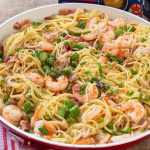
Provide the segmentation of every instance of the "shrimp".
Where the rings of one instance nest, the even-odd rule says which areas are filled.
[[[40,41],[38,44],[39,48],[43,51],[45,51],[50,52],[54,50],[54,45],[53,45],[49,43],[44,41]]]
[[[45,86],[46,88],[53,92],[55,92],[62,91],[66,89],[68,85],[68,78],[64,76],[61,76],[57,78],[57,81],[54,81],[53,82],[52,77],[46,77]]]
[[[111,136],[110,134],[102,132],[101,130],[96,136],[96,139],[97,143],[104,144],[106,144],[109,140]]]
[[[105,42],[101,51],[102,52],[107,53],[105,52],[109,52],[114,48],[116,47],[110,43],[106,42]]]
[[[130,52],[130,50],[129,49],[115,48],[110,51],[111,54],[120,58],[124,58],[125,56],[125,58],[129,56]]]
[[[108,105],[114,107],[118,106],[117,105],[114,101],[110,99],[106,96],[103,96],[103,98]]]
[[[113,136],[110,138],[110,142],[114,142],[112,143],[123,141],[127,139],[132,137],[134,135],[130,134],[122,134],[124,135]]]
[[[150,53],[150,47],[146,46],[148,47],[143,47],[141,46],[136,49],[134,54],[138,56],[141,56],[145,54]]]
[[[9,106],[5,106],[2,111],[2,117],[12,124],[16,126],[17,126],[23,117],[24,115],[22,111],[17,107],[14,105],[7,105]]]
[[[39,130],[40,127],[44,126],[44,120],[39,120],[35,122],[34,129],[34,133],[38,135],[42,134],[41,133]]]
[[[116,39],[115,43],[115,47],[118,48],[131,48],[134,41],[134,36],[132,35],[124,35],[126,36],[121,36]]]
[[[87,23],[85,28],[89,28],[89,29],[93,28],[93,25],[97,24],[97,23],[99,19],[98,17],[94,17],[92,18],[91,18],[87,20]]]
[[[108,58],[104,56],[100,56],[98,60],[99,64],[100,63],[106,64],[108,62]]]
[[[107,52],[112,54],[113,55],[121,58],[128,57],[130,53],[130,49],[129,48],[125,48],[119,47],[121,45],[118,41],[117,46],[114,45],[110,43],[106,42],[105,43],[101,51],[102,52],[106,53]]]
[[[76,141],[75,144],[95,144],[95,142],[94,138],[90,137],[86,138],[81,138]]]
[[[105,23],[101,22],[97,25],[97,28],[100,34],[101,33],[103,32],[106,31],[107,27],[106,28]]]
[[[96,30],[95,30],[91,31],[91,32],[86,34],[82,34],[81,37],[82,38],[86,41],[92,41],[96,39],[98,35],[98,31]]]
[[[97,98],[99,93],[97,88],[95,84],[89,84],[87,88],[87,93],[83,95],[82,95],[79,93],[80,89],[80,85],[77,84],[73,86],[72,89],[73,97],[77,99],[79,102],[83,103],[90,100],[95,99]]]
[[[38,74],[34,73],[27,73],[26,72],[25,77],[36,84],[41,86],[42,88],[44,85],[45,81],[43,77]]]
[[[38,134],[39,136],[41,133],[39,130],[40,127],[45,126],[48,131],[49,134],[55,134],[58,129],[62,130],[66,130],[68,128],[68,124],[64,121],[51,121],[39,120],[35,122],[34,131],[34,133]]]
[[[44,36],[45,39],[50,42],[54,42],[54,39],[58,36],[58,32],[51,32],[49,33],[45,33]]]
[[[103,27],[102,26],[97,24],[99,18],[98,17],[95,17],[91,18],[87,21],[86,28],[92,29],[92,31],[90,33],[86,34],[82,34],[81,37],[83,39],[86,41],[91,41],[96,39],[99,33]]]
[[[81,119],[82,122],[87,122],[91,120],[95,120],[99,118],[101,118],[102,107],[100,106],[94,105],[94,104],[91,106],[82,114]]]
[[[121,27],[125,26],[125,20],[121,18],[118,18],[112,21],[108,21],[108,25],[114,28]]]
[[[128,102],[122,105],[121,110],[124,111],[125,111],[125,112],[131,119],[134,123],[138,124],[140,121],[145,115],[145,110],[142,104],[139,102],[133,100],[129,100]]]
[[[103,37],[98,40],[101,42],[109,42],[115,39],[114,31],[110,30],[106,31],[102,36]]]
[[[38,134],[39,136],[41,133],[39,129],[40,127],[45,126],[48,131],[48,132],[52,134],[56,133],[56,128],[51,124],[50,124],[46,121],[43,120],[39,120],[35,122],[34,133]],[[45,125],[45,124],[46,124],[47,125]]]
[[[69,52],[71,51],[67,52],[63,54],[58,57],[57,58],[57,63],[59,64],[58,67],[59,70],[63,70],[65,67],[69,65],[70,61],[70,56],[71,52]]]

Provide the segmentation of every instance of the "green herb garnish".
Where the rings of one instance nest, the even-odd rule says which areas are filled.
[[[97,44],[99,45],[95,48],[100,51],[100,49],[101,51],[104,45],[102,44]]]
[[[114,31],[115,36],[116,38],[120,36],[123,32],[123,29],[121,28],[116,28]]]
[[[32,22],[32,26],[33,28],[37,28],[43,23],[39,22]]]
[[[3,98],[3,102],[6,103],[10,97],[11,92],[7,92],[4,96]]]
[[[78,106],[76,105],[72,107],[69,111],[71,115],[71,116],[75,117],[79,115],[80,114],[80,110]]]
[[[120,59],[113,55],[109,53],[107,53],[106,56],[110,61],[112,61],[116,62],[120,64],[124,64],[123,63]]]
[[[62,74],[66,76],[70,76],[72,72],[72,67],[69,67],[65,68],[62,72]]]
[[[67,99],[64,104],[69,110],[71,108],[75,105],[71,99]]]
[[[119,94],[119,90],[117,89],[110,89],[109,92],[110,94],[114,94],[115,95]]]
[[[50,71],[50,75],[55,78],[59,77],[59,76],[62,74],[53,67],[51,67]]]
[[[84,95],[85,93],[85,89],[86,91],[87,84],[84,84],[80,86],[80,90],[79,93],[80,95]]]
[[[132,68],[131,67],[130,71],[132,75],[136,75],[137,73],[137,71]]]
[[[58,111],[58,115],[59,115],[64,118],[67,117],[68,113],[69,115],[69,109],[65,106]]]
[[[84,21],[80,21],[77,25],[76,27],[83,29],[85,28],[86,24],[86,22]]]
[[[108,123],[107,126],[108,129],[113,130],[113,124],[112,123]]]
[[[126,93],[127,96],[131,96],[135,93],[132,91],[127,91],[127,95]]]
[[[81,67],[82,66],[86,64],[88,62],[84,61],[81,61],[83,62],[80,62]]]
[[[103,72],[101,63],[98,62],[97,64],[98,66],[98,70],[100,75],[102,75]]]
[[[129,128],[125,130],[119,129],[117,131],[123,134],[128,134],[132,132],[133,130],[133,128]]]
[[[92,77],[90,81],[91,83],[95,83],[96,84],[98,88],[105,90],[109,90],[110,88],[110,86],[105,83],[101,81],[96,77]]]
[[[27,113],[32,112],[34,107],[34,106],[30,101],[26,101],[23,106],[23,111]]]
[[[38,128],[42,135],[48,135],[49,133],[46,127],[43,125],[43,126]]]
[[[69,117],[65,120],[69,123],[74,123],[79,122],[77,118],[71,116]]]
[[[53,40],[57,43],[60,43],[61,42],[61,38],[58,37]]]

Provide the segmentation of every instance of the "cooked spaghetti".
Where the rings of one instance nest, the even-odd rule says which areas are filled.
[[[0,112],[1,116],[14,125],[27,132],[52,141],[74,144],[103,144],[117,142],[139,134],[150,129],[150,27],[143,24],[135,23],[127,23],[124,19],[120,18],[113,20],[109,19],[107,15],[98,10],[94,10],[90,12],[80,9],[75,10],[61,9],[58,15],[47,17],[42,21],[38,22],[33,22],[29,20],[25,20],[21,22],[17,22],[14,26],[15,32],[3,41],[2,48],[0,52]]]

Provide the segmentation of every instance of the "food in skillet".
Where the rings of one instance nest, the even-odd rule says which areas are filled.
[[[150,27],[142,24],[134,23],[128,23],[122,18],[117,18],[111,21],[105,14],[98,10],[94,10],[89,12],[80,8],[76,10],[61,9],[58,15],[47,17],[42,21],[38,22],[32,22],[28,19],[21,22],[17,22],[14,26],[16,32],[4,40],[0,54],[0,113],[2,117],[12,124],[25,131],[49,140],[66,143],[81,144],[102,144],[121,141],[139,134],[144,131],[149,130],[150,126]]]

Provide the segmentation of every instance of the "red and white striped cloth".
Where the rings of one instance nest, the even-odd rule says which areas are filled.
[[[5,128],[1,126],[1,123],[0,126],[0,150],[39,150],[43,149],[43,145],[37,144],[38,143],[31,142],[20,137],[12,133]],[[53,150],[55,149],[48,148],[47,149],[44,145],[44,150]]]
[[[22,143],[18,140],[15,139],[13,134],[10,132],[5,128],[0,125],[0,150],[20,150]]]

